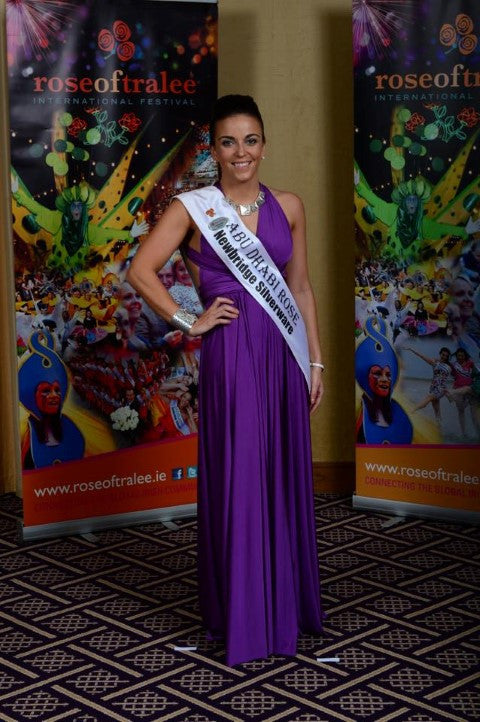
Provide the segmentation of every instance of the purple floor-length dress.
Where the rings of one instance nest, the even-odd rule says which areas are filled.
[[[198,514],[199,593],[201,613],[210,636],[225,639],[227,664],[233,665],[274,654],[295,655],[298,631],[318,633],[322,627],[313,502],[308,394],[303,374],[274,322],[234,277],[202,236],[200,253],[188,248],[188,256],[200,269],[200,296],[207,307],[218,295],[230,297],[240,311],[239,319],[204,334],[202,342],[199,389],[199,469]],[[278,202],[269,190],[263,186],[267,200],[259,211],[257,234],[279,269],[283,270],[292,253],[292,238],[288,222]]]

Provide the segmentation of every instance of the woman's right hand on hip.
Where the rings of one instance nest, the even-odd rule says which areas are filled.
[[[200,336],[218,325],[228,325],[239,316],[239,311],[235,306],[233,300],[221,296],[216,298],[210,306],[199,316],[198,320],[194,323],[189,332],[189,336]]]

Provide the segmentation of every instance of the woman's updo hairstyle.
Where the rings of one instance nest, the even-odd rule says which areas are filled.
[[[258,120],[260,124],[262,132],[262,139],[265,143],[264,125],[262,117],[256,103],[250,95],[229,94],[218,98],[213,106],[209,129],[210,133],[210,145],[214,145],[215,137],[216,123],[226,118],[236,115],[248,115]]]

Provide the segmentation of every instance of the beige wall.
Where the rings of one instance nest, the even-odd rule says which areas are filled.
[[[253,94],[264,116],[268,144],[263,179],[266,184],[296,192],[303,198],[307,212],[310,270],[318,303],[320,327],[324,358],[327,369],[324,377],[326,390],[323,406],[313,419],[314,461],[353,461],[354,376],[353,361],[353,285],[352,144],[352,112],[351,1],[346,0],[220,0],[219,94],[234,92]]]
[[[353,249],[352,196],[351,192],[352,146],[351,3],[346,0],[219,0],[220,26],[219,94],[232,92],[253,94],[264,116],[268,141],[263,181],[269,185],[294,191],[303,198],[307,212],[311,276],[317,297],[324,358],[327,369],[325,376],[326,393],[323,405],[313,421],[314,461],[347,462],[353,460]],[[13,478],[16,457],[13,435],[14,402],[11,394],[12,380],[10,371],[5,372],[5,351],[3,357],[0,391],[2,401],[10,397],[10,404],[0,404],[0,420],[2,431],[2,478]],[[0,320],[3,326],[11,316],[5,309],[5,267],[2,263]],[[9,238],[2,225],[2,257],[8,252]],[[4,189],[7,170],[2,159],[2,177]],[[2,198],[2,218],[5,222],[5,192]],[[3,328],[1,349],[7,340]],[[2,79],[2,101],[5,97],[5,85]],[[0,0],[3,20],[5,0]],[[2,149],[6,140],[2,132]],[[14,335],[10,324],[10,339]]]

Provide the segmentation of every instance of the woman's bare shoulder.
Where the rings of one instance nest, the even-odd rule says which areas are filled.
[[[270,191],[276,199],[282,208],[291,226],[304,216],[304,208],[302,200],[298,195],[292,192],[270,188]]]
[[[163,216],[167,216],[170,221],[184,227],[186,232],[188,230],[192,232],[198,229],[193,219],[190,215],[185,206],[179,199],[178,197],[173,197]]]

